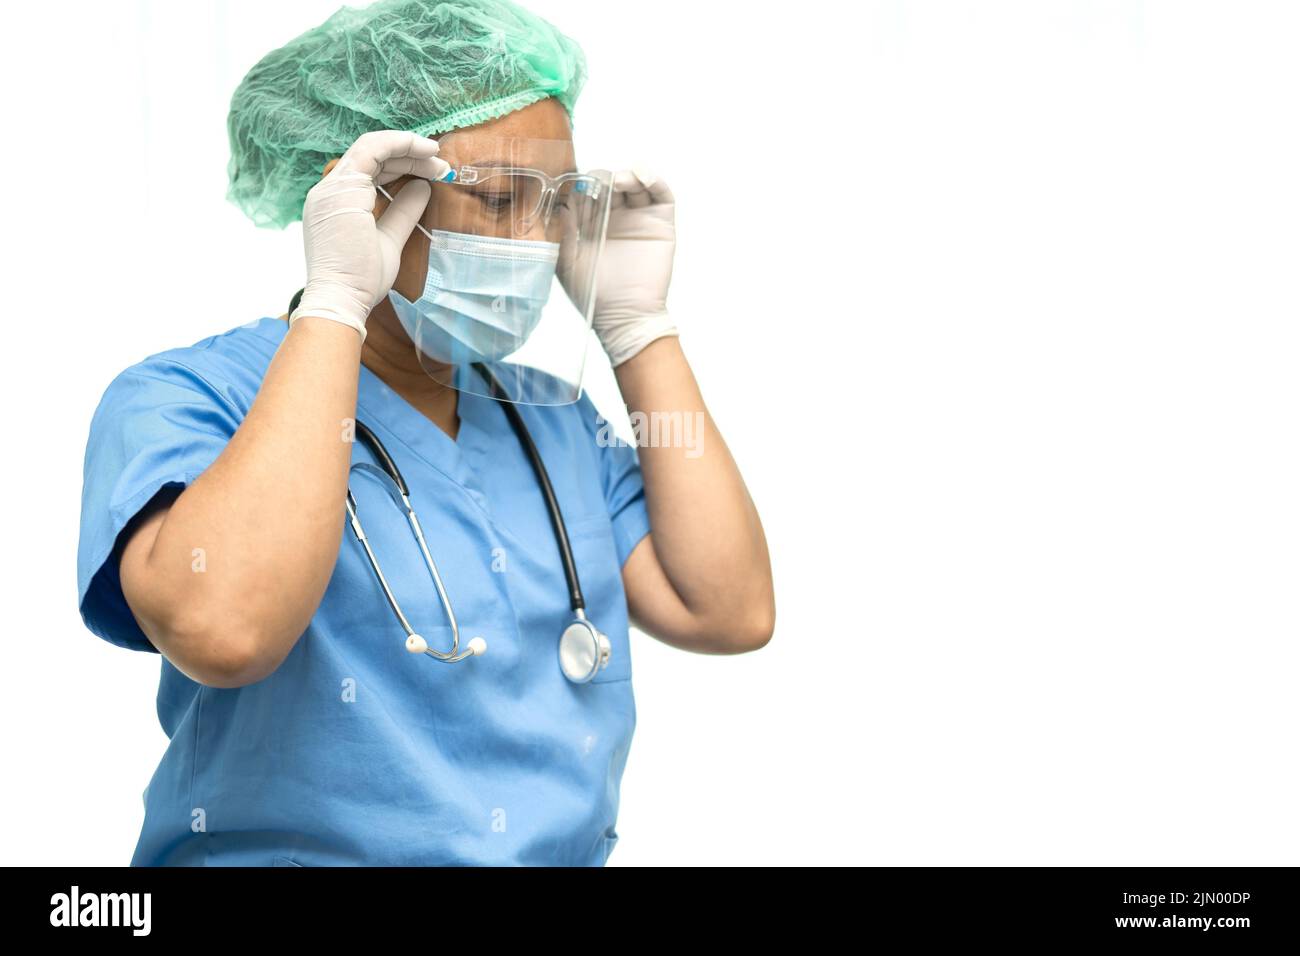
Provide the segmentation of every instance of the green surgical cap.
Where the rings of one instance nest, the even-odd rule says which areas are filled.
[[[361,9],[343,7],[322,24],[264,57],[248,72],[233,95],[227,124],[231,149],[228,197],[259,226],[281,228],[300,219],[307,192],[319,179],[325,162],[343,153],[361,133],[383,129],[404,130],[427,136],[481,123],[553,95],[570,114],[587,74],[581,47],[543,19],[506,0],[381,0]]]

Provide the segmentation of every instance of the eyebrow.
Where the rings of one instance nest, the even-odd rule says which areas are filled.
[[[506,161],[505,159],[498,157],[490,157],[482,160],[459,164],[463,166],[491,168],[537,168],[535,167],[521,167],[519,163]],[[552,178],[558,178],[559,176],[572,174],[579,172],[575,167],[571,167],[562,173],[553,175]]]

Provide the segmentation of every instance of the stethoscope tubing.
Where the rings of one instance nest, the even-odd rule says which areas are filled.
[[[509,399],[499,382],[481,362],[471,366],[485,378],[495,400],[502,408],[528,458],[547,508],[569,591],[570,608],[576,613],[585,610],[585,602],[563,514],[543,460],[519,411]],[[401,496],[401,504],[411,524],[441,594],[443,589],[409,498],[409,487],[392,457],[374,431],[361,421],[355,420],[355,435],[370,451],[380,467],[393,482]]]
[[[504,411],[520,443],[527,454],[546,504],[559,550],[569,592],[571,609],[576,613],[584,611],[585,604],[567,531],[560,507],[541,456],[518,409],[508,398],[499,383],[482,363],[473,363],[473,367],[487,380],[494,398]]]
[[[383,482],[390,495],[405,514],[446,613],[452,632],[452,646],[449,652],[435,651],[417,634],[402,610],[383,572],[358,515],[356,501],[349,486],[346,496],[346,508],[353,531],[363,548],[387,601],[408,637],[408,646],[443,661],[454,662],[476,654],[474,644],[482,645],[481,638],[471,642],[468,651],[460,652],[458,627],[451,602],[410,499],[409,487],[395,461],[373,430],[356,418],[354,435],[369,451],[377,464],[357,462],[350,469],[371,474]],[[560,505],[541,455],[518,409],[500,383],[483,362],[475,362],[470,365],[488,383],[490,396],[501,407],[529,461],[547,509],[569,592],[570,607],[576,618],[595,637],[606,640],[586,619],[585,602],[569,537]],[[299,290],[290,303],[290,315],[301,299],[303,290]]]

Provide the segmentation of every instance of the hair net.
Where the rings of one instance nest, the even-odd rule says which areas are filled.
[[[231,149],[228,197],[259,226],[282,228],[300,218],[307,191],[319,180],[325,162],[342,154],[361,133],[394,128],[428,136],[480,123],[553,95],[570,114],[587,75],[581,47],[543,19],[506,0],[382,0],[362,9],[343,7],[320,25],[265,56],[248,72],[233,95],[227,124]]]

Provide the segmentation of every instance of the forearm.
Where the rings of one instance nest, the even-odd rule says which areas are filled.
[[[355,413],[360,347],[357,331],[335,322],[305,317],[294,324],[274,357],[250,411],[215,462],[177,498],[166,513],[147,553],[135,568],[123,568],[124,589],[129,576],[139,583],[132,606],[146,631],[164,653],[199,670],[209,666],[236,684],[265,676],[285,658],[317,608],[337,559],[344,521],[344,504],[351,447],[345,425]]]
[[[775,611],[769,555],[761,522],[737,466],[707,408],[676,335],[658,339],[615,370],[619,385],[630,414],[643,413],[643,433],[638,451],[645,486],[654,550],[659,564],[681,603],[680,609],[658,609],[662,620],[682,622],[669,627],[680,632],[689,630],[707,639],[696,642],[737,646],[761,645],[770,634]]]

